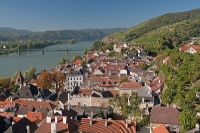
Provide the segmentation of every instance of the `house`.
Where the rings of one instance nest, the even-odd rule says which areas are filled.
[[[11,124],[10,120],[9,119],[5,119],[7,118],[3,116],[0,116],[0,133],[4,133]]]
[[[163,59],[163,64],[171,64],[171,58],[168,56]]]
[[[152,94],[152,91],[146,86],[145,86],[141,87],[141,88],[137,90],[137,94],[140,99],[141,99],[142,103],[140,104],[140,108],[142,111],[143,115],[149,115],[151,111],[151,110],[154,106],[154,98]]]
[[[153,128],[151,129],[151,133],[171,133],[170,129],[168,128],[170,127],[165,127],[165,125],[161,124],[161,125],[155,128]]]
[[[103,96],[101,91],[99,90],[83,89],[79,89],[81,90],[76,91],[70,95],[70,103],[71,105],[86,106],[92,106],[107,107],[111,104],[109,104],[109,99],[111,98],[103,97]]]
[[[33,133],[55,133],[53,132],[58,133],[74,133],[78,131],[78,127],[76,123],[77,122],[73,120],[68,117],[64,116],[47,116],[45,120],[43,121],[42,122],[40,126],[38,126],[37,130]]]
[[[198,45],[190,45],[192,46],[188,45],[185,45],[179,48],[181,49],[178,50],[182,51],[192,54],[196,53],[200,50],[200,46]]]
[[[127,93],[131,94],[132,91],[136,91],[135,92],[143,86],[138,82],[124,82],[119,86],[120,94],[121,96],[123,93]]]
[[[37,128],[37,125],[33,122],[32,122],[28,119],[25,117],[23,117],[23,118],[19,120],[19,121],[15,123],[11,126],[4,132],[9,133],[25,133],[29,132],[30,133],[34,133]]]
[[[36,111],[44,113],[46,116],[48,112],[52,112],[54,110],[58,107],[58,102],[48,101],[39,101],[25,100],[21,100],[17,99],[13,101],[15,102],[15,103],[21,106],[18,107],[20,108],[22,106],[29,107],[33,107]]]
[[[11,101],[12,97],[10,91],[11,90],[5,89],[0,89],[0,101]]]
[[[121,52],[121,47],[122,49],[121,44],[116,44],[114,45],[113,46],[113,50],[116,52]]]
[[[178,121],[180,113],[178,109],[177,110],[176,106],[172,107],[168,107],[157,105],[153,107],[150,114],[150,128],[154,128],[159,126],[163,124],[163,125],[168,126],[170,127],[171,131],[178,133],[179,133],[180,129],[180,126]]]
[[[120,120],[104,119],[100,119],[86,118],[82,118],[79,128],[79,132],[96,133],[127,133],[136,133],[136,123],[129,120],[124,120],[126,121]]]
[[[79,71],[70,71],[66,76],[66,89],[68,89],[64,91],[71,91],[69,92],[73,91],[76,86],[81,86],[83,82],[84,78],[82,73]]]
[[[156,96],[162,93],[164,86],[165,78],[163,77],[157,77],[151,82],[146,82],[147,87],[150,87],[148,88],[152,90],[153,97],[154,96]]]
[[[30,112],[34,111],[34,108],[31,106],[33,105],[29,106],[19,106],[19,107],[15,112],[15,116],[19,117],[23,118],[21,117],[26,117],[26,115],[29,111]]]
[[[98,83],[98,87],[99,86],[101,90],[108,90],[113,89],[117,89],[118,83],[115,79],[105,78],[100,78]]]

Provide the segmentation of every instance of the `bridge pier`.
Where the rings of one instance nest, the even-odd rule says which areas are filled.
[[[22,54],[20,53],[22,52],[18,51],[18,55]]]
[[[68,55],[68,50],[66,48],[66,55]]]
[[[42,50],[42,55],[44,55],[44,50]]]

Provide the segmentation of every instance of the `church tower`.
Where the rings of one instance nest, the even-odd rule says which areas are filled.
[[[15,82],[15,86],[16,85],[22,86],[24,82],[24,78],[23,75],[22,75],[20,70],[19,69],[18,74]]]

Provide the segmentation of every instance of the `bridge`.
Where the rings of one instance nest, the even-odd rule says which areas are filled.
[[[26,52],[31,51],[29,52],[33,51],[34,53],[34,51],[38,52],[42,52],[43,55],[45,51],[46,52],[56,52],[65,51],[67,55],[69,51],[83,51],[86,49],[82,47],[75,47],[73,48],[66,48],[68,49],[60,48],[50,48],[36,49],[27,49],[13,50],[6,49],[2,50],[0,50],[0,54],[4,54],[14,52],[18,52],[20,54],[21,51],[28,51]]]

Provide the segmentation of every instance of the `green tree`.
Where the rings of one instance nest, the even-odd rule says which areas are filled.
[[[139,107],[139,106],[141,102],[141,101],[137,95],[137,93],[133,92],[131,94],[125,93],[124,92],[121,96],[119,95],[118,94],[113,96],[113,99],[109,99],[111,100],[109,101],[112,106],[113,106],[115,113],[120,114],[124,116],[133,120],[133,119],[137,121],[141,118],[141,111]]]
[[[24,78],[28,78],[29,77],[29,73],[27,69],[24,73]]]
[[[12,76],[11,81],[14,81],[14,83],[16,79],[18,74],[18,71],[16,71]]]
[[[64,58],[62,58],[59,63],[60,65],[65,64],[66,64],[67,60]]]
[[[73,62],[77,60],[81,60],[82,59],[80,55],[78,55],[74,54],[72,58],[72,60]]]
[[[34,78],[35,77],[36,69],[35,67],[31,67],[28,71],[28,75],[30,78]]]
[[[86,55],[88,53],[88,49],[86,48],[84,51],[84,55]]]
[[[165,92],[161,95],[162,103],[165,105],[171,104],[173,100],[172,90],[168,88],[167,88],[163,91]]]
[[[99,118],[103,118],[104,116],[102,109],[98,112],[98,116]]]
[[[197,120],[196,113],[193,111],[187,108],[183,109],[183,110],[180,114],[179,119],[179,123],[180,123],[182,127],[181,132],[184,133],[188,130],[194,128],[197,122]]]

